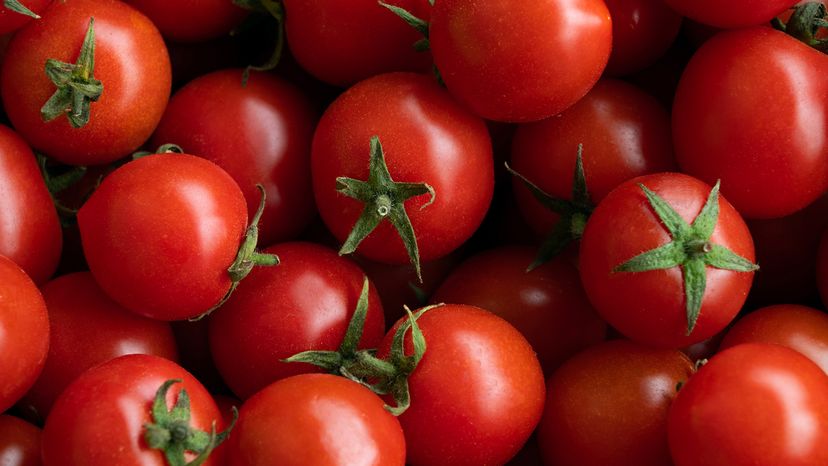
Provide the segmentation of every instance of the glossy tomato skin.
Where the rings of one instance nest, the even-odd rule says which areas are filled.
[[[206,158],[225,169],[241,187],[247,201],[249,218],[255,213],[262,195],[255,185],[260,184],[266,189],[266,206],[260,224],[260,244],[267,245],[295,238],[305,228],[316,213],[310,179],[310,147],[315,121],[315,116],[307,99],[293,86],[271,74],[252,72],[246,85],[241,84],[242,69],[228,69],[206,74],[192,81],[174,94],[151,141],[151,147],[156,148],[168,143],[178,144],[187,152]]]
[[[175,42],[201,42],[225,35],[229,35],[232,29],[240,25],[249,13],[231,1],[215,0],[125,0],[130,4],[150,18],[165,38]]]
[[[606,74],[618,76],[626,75],[644,69],[665,54],[678,35],[682,22],[682,16],[671,9],[661,0],[604,0],[612,18],[612,51],[606,69]]]
[[[136,313],[161,320],[180,320],[200,315],[218,303],[227,292],[231,284],[227,268],[233,263],[247,223],[246,205],[242,192],[231,176],[213,163],[201,158],[184,154],[156,154],[140,158],[121,167],[108,176],[79,211],[78,220],[84,252],[91,271],[99,285],[114,301]]]
[[[599,313],[608,323],[632,340],[660,347],[679,348],[707,339],[725,328],[743,306],[753,278],[753,272],[738,272],[706,267],[706,288],[696,326],[690,335],[686,335],[687,323],[683,274],[679,267],[642,272],[613,272],[614,268],[643,252],[663,245],[671,241],[670,233],[659,220],[640,187],[641,183],[664,199],[689,224],[697,217],[712,188],[691,176],[675,173],[664,173],[644,176],[625,182],[610,193],[597,207],[588,221],[582,238],[579,263],[582,281],[588,297]],[[753,242],[746,225],[733,206],[720,195],[718,221],[710,239],[711,243],[721,245],[752,262],[754,258]]]
[[[22,138],[8,127],[0,125],[0,186],[3,186],[3,194],[0,198],[0,253],[14,261],[38,284],[44,283],[56,269],[61,254],[62,244],[61,228],[53,202],[36,162],[33,152]]]
[[[0,463],[4,466],[40,466],[41,430],[35,426],[21,419],[8,415],[0,415]]]
[[[41,18],[16,34],[9,46],[0,77],[0,88],[6,111],[15,129],[36,149],[64,163],[79,165],[105,164],[131,153],[147,140],[158,123],[169,98],[171,82],[171,71],[167,49],[159,32],[149,19],[125,3],[114,0],[73,0],[53,2]],[[50,58],[69,63],[76,62],[91,16],[95,18],[95,60],[94,77],[103,83],[104,90],[99,100],[92,103],[90,122],[81,128],[73,128],[65,116],[46,123],[42,120],[40,110],[56,89],[44,72],[44,63]]]
[[[210,348],[217,367],[230,388],[243,400],[275,381],[293,375],[322,370],[308,364],[281,362],[294,354],[310,350],[337,350],[341,344],[363,287],[364,274],[360,268],[334,251],[314,243],[290,242],[276,245],[264,250],[279,256],[281,262],[277,267],[257,268],[242,282],[228,301],[209,318]],[[382,306],[375,287],[369,285],[369,306],[359,348],[375,348],[383,337],[385,328]]]
[[[435,292],[430,301],[436,303],[468,304],[486,309],[505,319],[522,333],[537,354],[545,373],[549,374],[567,359],[589,346],[599,343],[605,338],[607,326],[592,307],[583,291],[577,269],[563,257],[556,258],[527,273],[526,268],[534,259],[536,251],[528,246],[502,246],[472,256],[454,269]]]
[[[529,0],[518,3],[508,0],[442,0],[435,3],[431,16],[429,38],[435,64],[452,95],[480,116],[491,120],[514,122],[536,121],[557,114],[577,101],[593,86],[603,72],[610,54],[612,35],[610,15],[604,2],[597,0]]]
[[[49,323],[44,300],[36,286],[20,267],[4,256],[0,256],[0,313],[0,375],[0,412],[5,411],[23,396],[27,389],[34,383],[44,366],[49,345]]]
[[[519,451],[539,422],[543,407],[545,392],[542,370],[533,349],[519,331],[500,317],[477,307],[458,304],[447,304],[425,312],[417,321],[426,341],[427,349],[421,361],[409,378],[411,405],[399,418],[404,430],[408,454],[407,463],[413,466],[504,464]],[[395,330],[401,321],[390,330],[378,351],[380,356],[388,353]],[[414,352],[408,335],[406,353]]]
[[[138,316],[113,302],[99,287],[90,272],[80,272],[59,277],[45,284],[41,289],[48,310],[51,329],[49,351],[43,371],[21,402],[32,406],[41,417],[46,417],[54,402],[63,390],[84,371],[96,365],[126,354],[150,354],[176,361],[177,353],[175,341],[169,323]]]
[[[0,8],[0,34],[7,34],[15,31],[21,28],[33,20],[33,18],[10,10],[4,6]],[[37,14],[42,14],[53,0],[23,0],[21,3],[31,11]]]
[[[167,466],[162,450],[149,449],[144,439],[144,424],[151,422],[151,406],[158,388],[167,380],[179,378],[183,381],[171,386],[167,395],[167,408],[172,408],[182,388],[186,390],[190,399],[192,427],[210,433],[212,422],[217,420],[217,431],[223,429],[222,417],[212,397],[195,378],[175,363],[156,356],[133,354],[120,357],[89,369],[71,383],[57,400],[44,426],[42,456],[44,466],[94,466],[98,465],[123,466]],[[223,458],[211,455],[204,465],[221,466]]]
[[[828,82],[816,78],[828,71],[828,57],[785,34],[767,27],[756,27],[722,33],[707,41],[695,54],[685,70],[676,93],[673,109],[672,122],[676,156],[682,171],[710,183],[721,178],[722,192],[746,218],[769,218],[785,216],[805,207],[828,191]]]
[[[773,344],[749,343],[732,347],[717,354],[682,386],[670,409],[668,417],[668,439],[675,466],[729,465],[736,466],[818,465],[828,463],[828,447],[823,440],[828,433],[828,400],[824,395],[828,390],[828,378],[820,368],[806,357],[791,349]]]
[[[749,0],[731,0],[727,2],[722,2],[715,0],[664,0],[666,4],[681,14],[701,23],[720,28],[736,28],[763,24],[768,22],[788,8],[796,4],[799,0],[767,0],[760,2],[756,2]]]
[[[676,384],[685,382],[693,372],[693,363],[682,353],[676,350],[652,348],[625,340],[613,340],[589,348],[570,359],[547,379],[547,397],[543,417],[539,426],[538,437],[545,464],[561,466],[663,466],[671,464],[667,438],[667,419],[669,407],[676,394]]]
[[[242,405],[239,421],[229,440],[228,448],[229,466],[267,466],[271,465],[298,466],[310,465],[327,466],[362,465],[369,466],[401,466],[405,464],[406,445],[399,421],[385,409],[383,401],[368,389],[343,377],[327,374],[303,374],[284,379],[267,386]]]
[[[669,117],[665,109],[651,96],[634,86],[616,79],[602,79],[579,101],[559,115],[537,122],[518,126],[511,147],[511,166],[547,193],[559,199],[571,199],[578,145],[583,144],[583,162],[587,188],[592,202],[597,203],[622,182],[645,174],[674,170],[676,166],[673,156]],[[517,204],[528,224],[540,235],[547,235],[560,217],[540,204],[520,180],[515,177],[512,181]]]
[[[480,225],[492,199],[494,180],[491,143],[485,124],[460,106],[429,76],[405,73],[379,75],[355,85],[334,101],[321,118],[312,143],[311,168],[314,193],[322,220],[340,242],[345,240],[363,209],[363,204],[336,192],[336,177],[343,176],[363,180],[368,178],[370,139],[377,134],[383,147],[390,176],[397,182],[427,182],[437,193],[433,203],[424,207],[430,200],[428,195],[413,197],[404,204],[418,240],[420,259],[424,262],[444,256],[461,245]],[[399,235],[390,222],[382,222],[360,245],[357,252],[370,259],[390,263],[407,263],[409,258]]]

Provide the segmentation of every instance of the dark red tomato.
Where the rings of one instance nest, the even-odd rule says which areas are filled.
[[[8,48],[0,77],[0,88],[6,111],[13,125],[34,148],[64,163],[82,165],[105,164],[131,153],[147,140],[158,123],[169,98],[171,78],[170,64],[167,49],[160,34],[150,20],[133,8],[117,0],[73,0],[54,2],[41,18],[16,34]],[[94,78],[101,81],[104,90],[97,101],[91,103],[89,123],[80,128],[72,127],[65,115],[48,122],[42,121],[41,108],[57,89],[43,70],[47,58],[75,64],[92,17],[94,17]]]
[[[457,304],[448,304],[426,311],[417,321],[427,344],[425,354],[408,379],[410,391],[411,405],[399,418],[405,433],[407,449],[407,463],[414,466],[503,464],[516,455],[537,425],[542,412],[545,393],[542,369],[532,348],[520,332],[502,318],[477,307]],[[388,354],[396,328],[403,321],[399,321],[387,335],[379,351],[380,357]],[[409,331],[406,341],[406,354],[414,353]]]
[[[518,3],[511,0],[439,0],[432,9],[429,38],[435,63],[448,89],[456,98],[482,117],[493,120],[515,122],[536,121],[559,113],[584,96],[600,77],[610,56],[612,29],[609,11],[602,0],[524,0]]]
[[[817,284],[822,301],[824,304],[828,305],[828,229],[826,229],[822,236],[818,250],[817,256],[816,271]]]
[[[315,132],[312,149],[311,167],[314,193],[322,219],[339,241],[345,240],[363,210],[363,203],[337,193],[336,178],[342,176],[362,180],[368,179],[371,138],[377,134],[384,149],[388,171],[395,182],[428,183],[436,194],[432,204],[428,195],[415,196],[404,203],[418,241],[420,259],[424,262],[444,256],[462,244],[480,225],[492,199],[494,181],[491,143],[485,124],[456,103],[449,94],[428,76],[405,73],[384,74],[362,82],[344,93],[326,110]],[[357,251],[369,259],[391,263],[406,263],[410,259],[401,239],[390,222],[384,221],[362,242]]]
[[[412,45],[423,37],[404,21],[374,0],[284,0],[286,41],[292,54],[302,67],[319,80],[339,86],[345,87],[372,76],[393,71],[427,71],[431,62],[430,54],[416,51]],[[387,2],[427,18],[428,10],[424,8],[425,0],[394,0]]]
[[[828,72],[828,57],[783,33],[767,27],[758,27],[722,33],[707,41],[692,58],[680,81],[673,108],[673,131],[676,156],[682,170],[711,184],[721,178],[723,193],[746,218],[769,218],[785,216],[805,207],[828,190],[828,108],[828,81],[817,78]]]
[[[4,256],[0,256],[0,375],[0,413],[6,410],[22,397],[35,381],[44,366],[49,345],[49,322],[44,300],[36,286],[20,267]]]
[[[4,6],[0,7],[0,34],[7,34],[16,31],[34,19],[32,16],[15,12]],[[20,0],[19,3],[32,12],[38,15],[43,13],[52,0]]]
[[[401,466],[405,464],[406,444],[399,421],[385,409],[383,401],[366,387],[344,378],[327,374],[303,374],[281,380],[268,386],[246,401],[241,409],[239,421],[230,437],[228,448],[229,466],[303,466],[308,465],[325,466],[363,465],[368,466]]]
[[[828,434],[828,378],[820,368],[806,357],[786,347],[770,344],[749,343],[732,347],[717,354],[682,386],[669,411],[668,418],[668,434],[670,449],[675,466],[729,465],[736,466],[806,466],[828,464],[828,447],[824,440]]]
[[[255,185],[260,184],[265,187],[267,204],[260,223],[260,244],[267,245],[294,238],[304,229],[316,213],[310,181],[310,147],[315,121],[315,117],[306,98],[293,86],[271,74],[252,72],[246,86],[241,83],[242,69],[233,69],[214,72],[198,78],[179,90],[172,98],[152,139],[151,148],[174,142],[187,152],[211,160],[227,171],[241,187],[248,204],[248,214],[252,218],[260,202],[261,194]]]
[[[753,278],[753,272],[740,272],[707,266],[703,269],[706,282],[697,321],[689,336],[685,278],[687,267],[675,266],[663,269],[638,272],[622,272],[615,269],[638,255],[675,241],[657,215],[639,184],[643,185],[668,203],[687,224],[692,224],[699,215],[711,191],[711,187],[694,178],[679,173],[664,173],[640,177],[624,183],[610,193],[597,207],[587,223],[581,242],[579,266],[584,287],[589,298],[602,317],[628,338],[642,343],[662,347],[681,348],[706,339],[725,328],[736,315],[744,303]],[[711,235],[705,243],[711,248],[724,247],[752,263],[754,259],[753,243],[746,225],[733,206],[720,196],[718,200],[719,213]]]
[[[43,371],[21,402],[33,407],[41,417],[45,418],[54,402],[63,390],[84,371],[96,365],[126,354],[151,354],[175,361],[178,357],[175,341],[169,324],[139,316],[121,307],[104,294],[88,271],[62,276],[45,284],[41,290],[47,306],[51,330],[49,351]]]
[[[761,2],[757,2],[750,0],[731,0],[724,2],[717,0],[664,0],[668,5],[679,13],[701,23],[721,28],[736,28],[767,23],[786,9],[796,4],[798,0],[765,0]]]
[[[583,144],[583,162],[587,188],[592,202],[597,203],[622,182],[641,175],[675,169],[668,113],[654,98],[634,86],[618,80],[605,79],[600,81],[583,99],[559,115],[539,122],[519,126],[513,140],[511,152],[511,166],[551,196],[562,199],[571,199],[578,145]],[[516,200],[527,222],[538,234],[547,235],[560,217],[542,206],[519,179],[515,178],[513,184]]]
[[[44,183],[33,153],[23,139],[8,127],[0,125],[0,186],[3,186],[3,194],[0,198],[0,253],[14,261],[38,284],[45,282],[56,269],[62,248],[62,238],[59,220],[50,195]]]
[[[209,318],[210,346],[216,365],[228,386],[242,399],[246,399],[272,382],[292,375],[322,371],[308,364],[280,362],[293,355],[308,350],[336,350],[341,344],[351,318],[356,308],[364,282],[364,274],[359,267],[328,248],[311,243],[296,242],[279,244],[264,251],[280,256],[280,266],[255,269],[239,286],[229,300]],[[364,331],[360,340],[359,348],[375,348],[383,337],[385,328],[382,306],[376,290],[369,286],[369,304]]]
[[[21,419],[7,415],[0,415],[0,465],[7,466],[40,466],[41,430],[35,426]]]
[[[693,372],[693,363],[682,353],[676,350],[655,349],[624,340],[613,340],[588,349],[569,360],[547,379],[547,396],[543,417],[539,426],[538,437],[545,464],[560,466],[663,466],[671,464],[667,438],[667,419],[669,407],[676,394],[676,386],[689,378]]]
[[[671,9],[661,0],[604,0],[612,18],[612,49],[606,71],[610,75],[626,75],[643,69],[653,64],[657,59],[665,54],[678,35],[683,17]]]
[[[190,401],[191,427],[209,433],[213,422],[217,421],[217,430],[222,430],[224,423],[215,402],[199,381],[175,363],[156,356],[134,354],[119,357],[88,370],[70,384],[57,400],[44,426],[42,440],[42,456],[44,466],[104,466],[121,465],[168,466],[162,450],[150,449],[145,440],[145,424],[152,422],[151,409],[156,392],[163,383],[172,379],[181,379],[181,383],[173,384],[167,393],[167,408],[172,409],[182,390],[186,390]],[[216,466],[224,464],[219,456],[212,454],[203,466]]]
[[[197,316],[209,310],[221,300],[230,288],[231,282],[227,269],[234,261],[246,227],[247,215],[244,197],[235,181],[220,167],[202,158],[184,154],[156,154],[140,158],[125,165],[110,174],[79,211],[78,220],[84,252],[91,271],[99,285],[112,299],[133,312],[160,320],[181,320]]]
[[[125,0],[152,20],[163,36],[169,40],[179,42],[200,42],[229,34],[232,29],[240,25],[249,12],[236,5],[233,1],[219,0]]]
[[[432,296],[431,301],[472,305],[488,310],[505,319],[523,334],[537,354],[545,373],[549,374],[568,358],[587,347],[602,341],[606,334],[606,324],[597,314],[590,304],[581,286],[577,269],[563,257],[556,258],[529,272],[525,270],[535,257],[535,249],[525,246],[504,246],[476,254],[454,269]]]

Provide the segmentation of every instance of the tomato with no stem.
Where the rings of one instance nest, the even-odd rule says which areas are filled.
[[[619,76],[628,74],[645,69],[666,53],[678,35],[682,24],[682,16],[671,9],[661,0],[605,0],[612,19],[612,50],[606,70],[606,74]]]
[[[19,13],[5,6],[0,6],[0,34],[7,34],[16,31],[24,26],[34,19],[31,15]],[[22,0],[17,2],[33,13],[40,16],[53,0]]]
[[[35,426],[21,419],[8,415],[0,415],[0,465],[7,466],[40,466],[41,430]]]
[[[757,2],[750,0],[731,0],[724,2],[717,0],[664,0],[666,4],[681,14],[701,23],[721,28],[736,28],[763,24],[768,22],[788,8],[796,4],[799,0],[765,0],[761,2]]]
[[[247,15],[247,11],[236,5],[234,1],[218,0],[124,0],[149,17],[166,39],[177,42],[202,42],[225,35],[229,35],[232,29],[240,25]]]

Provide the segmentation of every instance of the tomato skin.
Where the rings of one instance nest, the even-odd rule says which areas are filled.
[[[96,365],[126,354],[151,354],[177,362],[177,351],[170,324],[136,315],[113,302],[99,287],[89,272],[80,272],[59,277],[45,284],[41,290],[47,306],[51,328],[49,351],[44,368],[36,382],[23,398],[22,403],[31,405],[44,419],[61,392],[84,371]]]
[[[701,23],[721,28],[735,28],[758,25],[766,23],[787,9],[796,4],[799,0],[765,0],[761,2],[757,2],[750,0],[730,0],[726,2],[721,2],[717,0],[664,0],[666,4],[681,14]]]
[[[201,42],[225,35],[229,35],[232,29],[240,25],[249,13],[232,2],[216,0],[124,0],[147,16],[156,26],[166,39],[176,42]],[[186,21],[181,20],[186,17]]]
[[[610,193],[596,208],[587,223],[581,242],[579,263],[582,281],[588,297],[599,313],[608,323],[632,340],[659,347],[680,348],[707,339],[723,329],[737,314],[745,300],[753,278],[753,272],[738,272],[707,267],[707,284],[696,326],[690,335],[686,335],[687,323],[683,275],[680,267],[642,272],[613,272],[614,268],[641,253],[670,242],[670,235],[656,215],[638,184],[643,184],[664,199],[688,223],[692,223],[705,203],[711,188],[697,179],[679,173],[663,173],[644,176],[625,182]],[[752,262],[755,256],[751,237],[746,225],[732,205],[720,195],[718,222],[710,239],[711,243],[721,245]]]
[[[336,192],[336,178],[342,176],[367,180],[371,136],[378,135],[383,147],[390,176],[397,182],[429,183],[437,194],[433,203],[424,207],[430,198],[427,194],[406,200],[405,207],[418,240],[420,260],[424,262],[442,257],[460,246],[480,225],[492,199],[494,179],[491,142],[484,122],[455,103],[449,94],[428,76],[408,73],[390,73],[366,80],[349,89],[328,107],[317,127],[312,145],[311,168],[315,198],[323,221],[340,242],[345,240],[363,209],[363,204]],[[397,232],[388,221],[382,223],[359,245],[358,253],[372,260],[389,263],[407,263],[410,259]]]
[[[542,369],[532,348],[520,332],[500,317],[477,307],[457,304],[447,304],[425,312],[417,321],[427,342],[427,351],[409,378],[411,405],[398,419],[402,425],[407,445],[407,463],[413,466],[504,464],[519,451],[539,422],[543,407],[545,393]],[[380,357],[388,353],[396,327],[403,321],[398,321],[386,336],[378,352]],[[406,354],[414,353],[409,333],[406,339]]]
[[[383,407],[383,401],[368,389],[347,379],[329,374],[304,374],[283,379],[268,386],[246,401],[241,409],[239,421],[230,438],[228,448],[229,466],[263,466],[272,465],[295,466],[312,465],[325,466],[355,465],[376,466],[402,466],[405,462],[406,447],[399,421]]]
[[[626,75],[643,69],[651,65],[659,58],[665,54],[678,35],[682,22],[682,16],[671,9],[661,0],[605,0],[612,19],[612,51],[606,69],[606,74],[618,76]]]
[[[40,466],[41,429],[21,419],[8,415],[0,415],[0,463],[4,466]]]
[[[83,165],[106,164],[131,153],[147,140],[160,119],[170,94],[171,72],[167,49],[160,34],[150,20],[133,8],[117,0],[73,0],[53,2],[40,20],[33,22],[14,36],[7,51],[0,77],[0,88],[6,111],[15,129],[36,149],[66,164]],[[99,100],[92,103],[90,122],[81,128],[72,128],[65,116],[49,122],[42,121],[40,110],[56,89],[44,72],[44,63],[50,58],[69,63],[75,63],[91,18],[95,18],[95,60],[94,77],[103,83],[104,90]]]
[[[44,182],[32,151],[22,138],[8,127],[0,125],[0,184],[3,194],[0,198],[0,253],[17,263],[30,277],[36,284],[42,284],[50,277],[57,267],[62,248],[62,237],[60,224],[52,199]]]
[[[293,375],[310,372],[322,372],[319,368],[303,363],[288,363],[281,360],[307,350],[337,350],[341,344],[363,287],[364,274],[357,266],[328,248],[311,243],[294,242],[279,244],[264,250],[280,257],[280,266],[254,269],[241,283],[229,300],[209,318],[210,349],[217,367],[228,385],[239,398],[246,399],[273,382]],[[375,348],[383,337],[385,328],[382,306],[374,285],[369,285],[369,306],[359,348]]]
[[[828,228],[822,235],[817,253],[816,274],[817,284],[823,304],[828,305]]]
[[[518,4],[509,0],[441,0],[432,9],[429,38],[435,64],[452,95],[483,118],[499,121],[518,122],[535,121],[557,114],[577,101],[593,86],[603,72],[610,54],[612,35],[610,13],[602,0],[525,0]]]
[[[44,466],[128,466],[167,466],[162,450],[149,449],[144,439],[144,424],[151,422],[151,406],[158,388],[167,380],[180,378],[183,382],[172,385],[167,395],[167,407],[171,409],[182,388],[186,390],[190,398],[191,416],[190,426],[210,433],[212,421],[218,421],[217,430],[223,429],[222,417],[212,397],[195,378],[175,363],[156,356],[133,354],[119,357],[89,369],[68,386],[56,402],[44,426],[42,440],[42,457]],[[202,464],[216,466],[224,464],[218,455],[212,455]]]
[[[693,372],[693,363],[678,350],[655,349],[624,340],[613,340],[589,348],[570,359],[547,379],[547,396],[543,417],[539,426],[538,437],[545,464],[560,466],[663,466],[671,463],[666,435],[668,409],[676,393],[676,385],[687,380]]]
[[[0,412],[5,411],[23,396],[27,389],[34,383],[44,366],[49,345],[49,323],[44,300],[36,286],[20,267],[4,256],[0,256],[0,375]]]
[[[672,123],[676,156],[682,171],[710,183],[721,178],[722,192],[746,218],[769,218],[785,216],[805,207],[828,191],[828,83],[816,78],[828,71],[828,57],[781,32],[764,26],[721,33],[707,41],[695,54],[685,69],[675,96]]]
[[[10,10],[4,6],[0,6],[0,34],[7,34],[18,30],[33,20],[34,18]],[[28,9],[37,14],[42,14],[53,0],[23,0],[21,3]]]
[[[201,158],[184,154],[156,154],[140,158],[121,167],[105,178],[100,186],[80,209],[78,220],[84,252],[91,271],[101,288],[116,302],[136,313],[161,320],[181,320],[202,314],[220,301],[232,284],[226,269],[233,263],[247,223],[246,204],[239,187],[229,175],[213,163]]]
[[[824,395],[828,390],[828,378],[820,368],[806,357],[791,349],[773,344],[748,343],[732,347],[717,354],[682,386],[670,409],[668,417],[668,437],[675,466],[729,465],[734,466],[799,466],[825,464],[828,460],[828,448],[824,441],[828,428],[828,400]]]
[[[294,238],[306,227],[316,212],[313,202],[310,178],[310,147],[315,121],[315,117],[308,101],[297,89],[273,75],[252,71],[246,86],[241,86],[242,69],[229,69],[214,72],[195,79],[174,94],[152,139],[151,147],[157,148],[163,144],[172,143],[179,145],[187,152],[210,160],[225,169],[241,187],[247,201],[248,214],[251,219],[259,205],[261,195],[256,184],[265,186],[267,203],[260,224],[260,244],[267,245]]]

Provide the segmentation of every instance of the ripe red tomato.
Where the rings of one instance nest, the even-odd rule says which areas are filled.
[[[64,163],[82,165],[105,164],[131,153],[147,140],[160,119],[170,94],[171,76],[169,57],[161,35],[149,19],[125,3],[114,0],[74,0],[53,2],[43,16],[15,35],[8,48],[0,76],[0,88],[6,112],[14,127],[34,148]],[[91,103],[89,122],[80,128],[73,127],[64,114],[52,121],[43,121],[40,110],[56,91],[56,87],[44,71],[46,59],[55,59],[65,63],[75,63],[92,19],[94,16],[94,69],[91,77],[102,82],[103,90],[99,99]]]
[[[16,31],[24,26],[34,19],[33,16],[14,11],[6,6],[0,6],[0,34],[7,34]],[[23,0],[17,2],[31,12],[37,15],[42,14],[52,0]]]
[[[661,0],[604,0],[612,18],[612,50],[606,69],[607,74],[618,76],[625,75],[641,70],[651,65],[667,51],[678,35],[682,22],[682,16],[671,9]]]
[[[717,354],[681,387],[668,413],[668,434],[670,449],[675,466],[729,465],[738,466],[805,466],[828,464],[828,446],[824,441],[828,432],[828,377],[818,366],[800,353],[782,346],[770,344],[748,343],[732,347]]]
[[[383,401],[368,389],[352,381],[329,374],[303,374],[281,380],[266,387],[245,402],[241,409],[239,421],[230,438],[228,446],[229,466],[303,466],[307,465],[322,466],[357,465],[372,466],[402,466],[405,462],[406,444],[399,421],[385,409]]]
[[[166,39],[176,42],[202,42],[225,35],[229,35],[232,29],[240,25],[247,16],[248,12],[236,5],[234,1],[216,0],[125,0],[152,20],[161,33]]]
[[[206,159],[184,154],[158,154],[143,157],[124,165],[107,176],[77,214],[84,251],[90,270],[101,287],[114,301],[136,313],[161,320],[181,320],[198,316],[216,305],[231,288],[231,279],[226,269],[233,263],[242,240],[247,217],[245,200],[237,184],[225,171]]]
[[[40,466],[41,430],[35,426],[21,419],[8,415],[0,415],[0,465],[7,466]]]
[[[429,29],[429,40],[435,63],[447,87],[454,97],[482,117],[493,120],[515,122],[536,121],[559,113],[583,97],[601,76],[610,54],[612,35],[610,14],[602,0],[524,0],[518,3],[510,0],[439,0],[432,9]]]
[[[702,23],[721,28],[736,28],[763,24],[768,22],[788,8],[796,4],[799,0],[765,0],[761,2],[757,2],[750,0],[731,0],[724,2],[717,0],[664,0],[669,6],[681,14]]]

